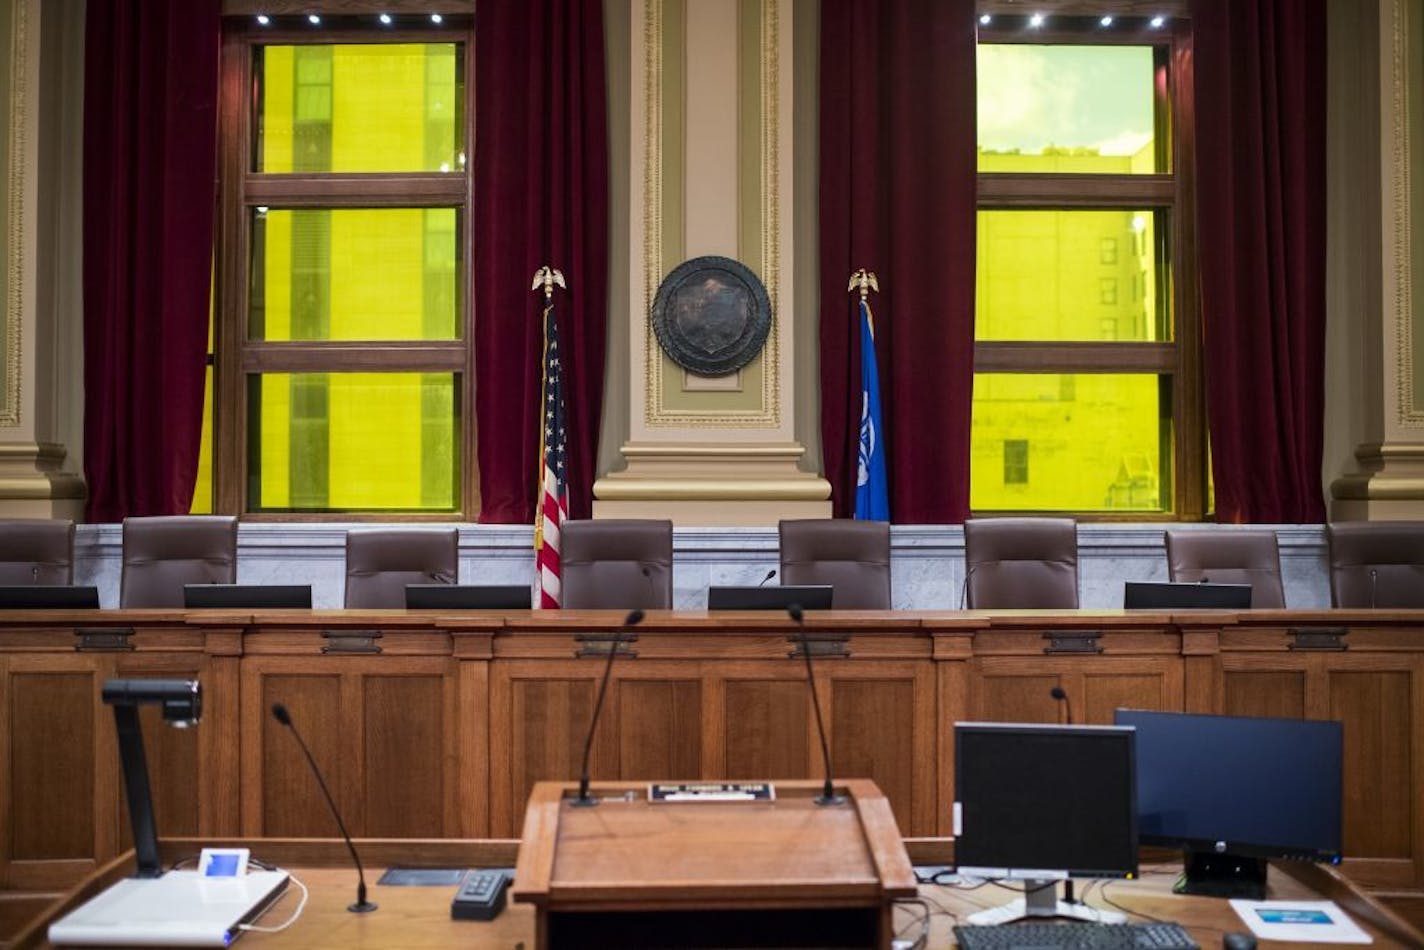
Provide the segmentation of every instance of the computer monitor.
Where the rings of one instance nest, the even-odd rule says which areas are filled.
[[[1026,899],[970,918],[971,923],[1000,923],[1026,916],[1066,916],[1108,922],[1111,917],[1092,908],[1057,900],[1055,881],[1072,877],[1097,878],[1135,878],[1138,867],[1133,729],[1121,727],[977,723],[955,723],[955,860],[960,875],[989,879],[1024,879]]]
[[[99,609],[98,589],[93,586],[51,585],[0,585],[0,609]]]
[[[1177,888],[1184,893],[1263,899],[1266,858],[1279,857],[1338,863],[1341,853],[1343,728],[1339,722],[1307,720],[1203,715],[1119,709],[1114,722],[1136,728],[1139,834],[1145,843],[1180,847],[1185,853],[1186,873]]]
[[[1139,582],[1127,581],[1124,586],[1124,609],[1251,609],[1252,587],[1248,584],[1191,583],[1177,582]]]
[[[744,586],[711,586],[708,590],[708,610],[775,610],[784,611],[793,604],[799,606],[804,610],[827,610],[833,607],[833,585],[789,585],[767,586],[748,585]]]
[[[255,585],[233,584],[185,584],[184,589],[184,607],[192,609],[219,608],[240,609],[310,609],[312,605],[311,585]]]
[[[530,585],[465,585],[443,584],[410,584],[405,587],[405,601],[407,609],[476,610],[527,610],[532,608],[532,594]]]

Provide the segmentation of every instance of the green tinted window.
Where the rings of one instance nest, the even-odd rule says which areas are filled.
[[[463,152],[464,96],[461,44],[354,44],[336,45],[263,46],[255,50],[255,73],[258,83],[255,123],[255,169],[264,173],[463,171],[466,157]]]
[[[1171,402],[1169,387],[1158,376],[1143,374],[976,374],[974,386],[971,474],[971,507],[977,510],[1043,510],[1153,512],[1165,510],[1163,499],[1171,500],[1170,464],[1164,478],[1163,458],[1170,458]]]
[[[978,213],[976,309],[976,338],[982,340],[1097,341],[1164,341],[1171,338],[1165,271],[1165,252],[1159,240],[1166,216],[1143,210],[996,211]]]
[[[213,485],[212,474],[213,452],[213,368],[210,364],[205,371],[202,424],[194,492],[189,513],[198,514],[209,514],[213,512]]]
[[[281,341],[354,340],[449,340],[458,336],[459,283],[457,277],[459,238],[455,208],[414,209],[287,210],[258,208],[253,215],[249,335],[254,340]]]
[[[457,508],[460,469],[458,387],[453,374],[389,373],[271,374],[249,376],[249,509],[256,511],[370,511],[447,512]]]
[[[989,172],[1129,174],[1166,172],[1162,143],[1157,142],[1153,48],[1149,46],[1060,46],[1017,44],[979,44],[977,68],[979,171]]]

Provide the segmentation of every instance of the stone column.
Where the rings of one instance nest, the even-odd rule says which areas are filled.
[[[81,177],[84,0],[0,0],[0,179],[4,184],[0,199],[0,337],[0,517],[80,517],[84,493],[78,451],[82,440]]]
[[[620,449],[627,468],[602,476],[594,486],[596,517],[671,517],[680,524],[770,524],[783,517],[829,516],[829,483],[800,467],[805,448],[796,438],[793,322],[797,307],[793,263],[793,5],[791,0],[633,0],[629,48],[628,305],[625,313],[612,312],[609,319],[627,321],[629,436]],[[706,254],[737,259],[757,274],[770,294],[773,325],[763,352],[738,373],[716,378],[696,376],[679,368],[660,349],[648,319],[660,281],[679,263]]]
[[[1334,405],[1327,413],[1327,439],[1338,447],[1344,437],[1354,444],[1354,460],[1331,485],[1333,520],[1424,519],[1424,0],[1374,0],[1368,3],[1342,2],[1331,5],[1330,201],[1331,251],[1328,271],[1331,369],[1328,392]]]

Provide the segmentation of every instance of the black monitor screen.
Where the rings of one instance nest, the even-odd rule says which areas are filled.
[[[1044,878],[1058,876],[1117,878],[1136,876],[1138,851],[1135,817],[1133,730],[1119,727],[960,723],[955,728],[955,853],[959,872],[980,877]]]
[[[1256,857],[1294,857],[1336,861],[1341,848],[1342,728],[1338,722],[1117,710],[1116,723],[1136,727],[1139,832],[1143,842]]]

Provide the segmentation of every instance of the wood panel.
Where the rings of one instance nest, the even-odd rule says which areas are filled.
[[[165,629],[153,613],[105,611],[91,617],[58,612],[41,624],[32,614],[0,619],[0,888],[65,886],[117,852],[125,820],[111,713],[97,701],[107,675],[200,676],[207,706],[202,726],[189,733],[159,727],[151,710],[142,714],[161,828],[167,833],[329,836],[336,830],[295,739],[270,718],[271,702],[288,703],[355,834],[398,836],[514,835],[534,781],[575,779],[603,661],[581,635],[617,629],[621,614],[540,612],[508,618],[423,616],[401,612],[299,612],[272,618],[194,614],[186,628]],[[1424,881],[1424,612],[1259,611],[1178,618],[1110,613],[837,614],[807,623],[840,657],[818,661],[816,673],[839,777],[869,775],[886,791],[902,831],[919,836],[947,833],[955,720],[1062,721],[1067,711],[1048,694],[1055,685],[1069,691],[1080,721],[1107,722],[1117,706],[1339,719],[1346,724],[1346,868],[1357,880],[1404,894]],[[817,778],[823,768],[802,664],[789,653],[785,618],[652,612],[631,658],[617,662],[590,759],[593,780]],[[136,626],[135,652],[75,653],[74,625]],[[380,656],[322,656],[325,630],[384,629]],[[1102,654],[1048,654],[1059,632],[1096,634]],[[1349,629],[1348,650],[1322,651],[1300,636],[1312,627]]]
[[[915,683],[912,678],[897,680],[835,680],[830,691],[830,720],[827,724],[836,775],[871,778],[885,795],[899,824],[907,830],[914,828],[916,728]]]
[[[333,837],[341,833],[295,736],[268,713],[275,702],[284,704],[323,775],[332,783],[331,794],[342,809],[349,813],[342,750],[341,675],[334,673],[293,675],[273,673],[249,675],[243,689],[256,697],[255,761],[260,767],[254,775],[244,774],[254,779],[258,820],[255,828],[243,827],[246,834],[282,837]]]
[[[647,680],[625,677],[618,681],[617,720],[619,768],[616,777],[623,780],[696,779],[701,775],[702,714],[701,683],[697,680]]]
[[[496,676],[492,684],[491,747],[491,832],[503,836],[516,836],[522,817],[523,805],[537,780],[566,780],[577,776],[598,685],[591,670],[584,676],[561,675],[552,669],[547,676],[511,677]],[[610,774],[596,771],[598,766],[610,771],[614,765],[613,731],[606,720],[599,723],[590,757],[590,774]]]
[[[737,678],[724,683],[725,706],[722,730],[725,737],[724,754],[724,777],[735,779],[776,779],[809,777],[812,772],[811,735],[815,728],[805,680]]]
[[[358,777],[364,790],[362,835],[373,837],[438,837],[445,833],[445,801],[450,767],[446,753],[447,721],[443,677],[366,675],[362,679],[363,702],[359,711],[364,741],[361,772]]]
[[[1223,675],[1224,700],[1222,710],[1223,714],[1239,716],[1269,716],[1291,718],[1304,718],[1306,711],[1306,678],[1304,670],[1226,670]]]
[[[1132,660],[1131,669],[1088,669],[1080,674],[1081,682],[1075,702],[1081,702],[1074,709],[1086,724],[1112,724],[1116,709],[1123,708],[1157,710],[1181,710],[1183,702],[1181,666],[1177,662],[1144,659]]]
[[[194,788],[217,789],[230,782],[236,771],[226,767],[231,756],[219,754],[216,746],[236,732],[228,704],[235,708],[235,696],[225,695],[230,685],[209,673],[209,663],[202,653],[187,652],[174,654],[138,653],[114,656],[113,675],[125,678],[195,679],[203,685],[204,719],[199,728],[174,728],[163,723],[159,706],[140,706],[139,713],[157,828],[160,836],[192,836],[221,833],[225,830],[213,821],[204,800],[210,796],[194,794]],[[133,846],[126,791],[121,787],[117,790],[119,850]],[[103,729],[111,730],[112,713],[106,708],[102,711]],[[226,831],[236,831],[235,822]]]
[[[1411,831],[1421,806],[1411,795],[1410,784],[1402,778],[1411,773],[1411,747],[1415,744],[1417,724],[1411,721],[1411,677],[1407,671],[1336,671],[1328,674],[1330,718],[1344,723],[1344,765],[1343,810],[1345,850],[1349,855],[1409,859],[1412,850]]]
[[[91,859],[95,858],[96,738],[95,712],[100,680],[95,672],[32,671],[15,673],[10,676],[8,714],[11,725],[9,782],[10,788],[10,859],[16,862],[61,859]]]
[[[1060,684],[1061,676],[1054,673],[1043,673],[1031,665],[1019,664],[1011,665],[986,663],[972,684],[971,717],[978,721],[1003,722],[1059,722],[1061,714],[1060,703],[1052,698],[1050,690]],[[1014,672],[1015,665],[1022,671]]]

